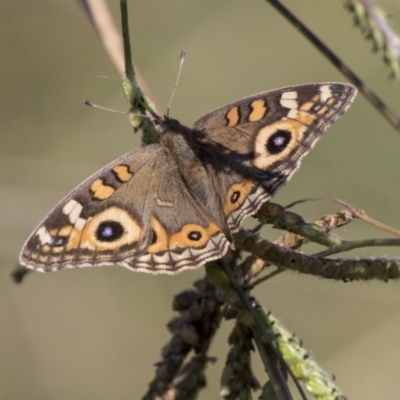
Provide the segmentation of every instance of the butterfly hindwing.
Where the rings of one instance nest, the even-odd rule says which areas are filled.
[[[222,257],[226,252],[230,244],[218,223],[210,212],[188,190],[176,161],[158,145],[151,145],[139,150],[134,150],[105,167],[81,184],[54,208],[28,239],[21,253],[20,260],[21,264],[42,272],[52,271],[67,268],[119,264],[132,270],[153,273],[168,273],[173,274],[181,270],[195,268],[209,260]]]

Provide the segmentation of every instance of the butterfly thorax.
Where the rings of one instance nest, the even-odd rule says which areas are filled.
[[[198,202],[210,212],[217,223],[224,230],[226,230],[225,223],[221,211],[221,200],[212,178],[212,173],[198,153],[199,143],[196,142],[194,136],[196,132],[193,130],[180,124],[177,120],[166,118],[160,121],[157,128],[160,136],[160,143],[173,161],[169,164],[169,168],[173,168],[182,177],[186,187]]]
[[[160,143],[164,148],[179,164],[188,162],[189,164],[196,161],[196,157],[189,142],[190,134],[190,130],[186,127],[182,125],[177,121],[172,119],[166,119],[160,123],[157,127],[160,138]]]

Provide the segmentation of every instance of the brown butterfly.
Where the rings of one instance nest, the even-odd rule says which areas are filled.
[[[159,143],[131,151],[100,170],[81,184],[57,205],[39,225],[25,243],[20,256],[20,264],[42,272],[79,267],[118,264],[135,271],[174,274],[183,270],[197,268],[211,260],[221,258],[232,245],[232,234],[240,229],[244,218],[256,212],[297,170],[301,161],[328,127],[348,109],[357,91],[352,85],[340,83],[313,83],[265,92],[245,98],[207,114],[195,123],[193,128],[187,128],[174,119],[155,117],[154,121],[160,138]]]

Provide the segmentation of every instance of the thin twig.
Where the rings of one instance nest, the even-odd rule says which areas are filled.
[[[400,119],[376,94],[364,84],[364,82],[336,55],[309,29],[290,11],[278,0],[268,0],[266,1],[274,7],[316,47],[320,50],[322,54],[326,56],[351,82],[355,84],[364,96],[386,119],[399,133],[400,131]]]
[[[109,10],[107,3],[103,0],[80,0],[80,1],[90,13],[89,16],[93,26],[99,37],[107,53],[121,77],[124,77],[124,63],[123,50],[120,33],[115,26],[114,20]]]
[[[364,210],[358,208],[351,203],[347,201],[340,199],[335,198],[315,197],[309,197],[311,198],[306,198],[298,200],[289,204],[284,208],[288,209],[298,204],[310,201],[330,201],[335,203],[340,204],[348,208],[352,212],[353,217],[364,220],[366,222],[388,232],[400,237],[400,231],[397,229],[392,227],[372,218],[372,217],[368,216]]]
[[[79,4],[81,5],[99,37],[107,53],[121,77],[126,77],[125,73],[124,48],[120,33],[116,26],[112,15],[105,1],[103,0],[78,0]],[[157,103],[156,98],[138,69],[136,67],[136,73],[135,73],[137,82],[154,104],[156,109],[161,109]]]
[[[367,247],[388,246],[400,246],[400,239],[362,239],[364,240],[343,241],[341,245],[337,247],[333,247],[317,253],[312,255],[318,257],[327,257],[327,256],[344,252],[359,248]]]

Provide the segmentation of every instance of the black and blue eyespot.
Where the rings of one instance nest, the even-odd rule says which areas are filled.
[[[231,203],[233,204],[237,202],[240,198],[240,191],[234,191],[231,196],[230,199]]]
[[[55,247],[64,247],[66,245],[68,238],[69,237],[63,236],[57,236],[55,237],[54,238],[52,244]]]
[[[112,242],[117,240],[121,238],[125,231],[123,226],[119,222],[109,220],[111,221],[104,221],[100,223],[96,231],[96,240],[103,242]]]
[[[265,145],[267,150],[269,154],[275,155],[281,153],[288,145],[292,137],[292,135],[290,131],[284,130],[279,129],[269,137]]]
[[[188,237],[190,240],[195,241],[199,241],[202,237],[202,236],[201,232],[197,231],[191,231],[190,233],[189,231]]]

